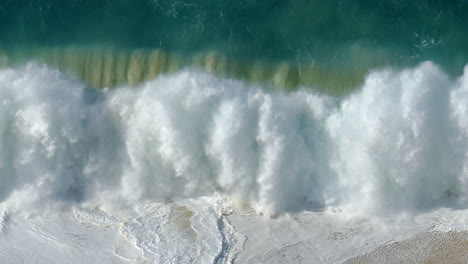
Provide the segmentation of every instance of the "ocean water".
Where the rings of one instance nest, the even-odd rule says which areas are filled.
[[[282,88],[293,89],[303,85],[340,96],[360,87],[369,71],[377,68],[392,67],[413,67],[424,61],[432,61],[453,77],[460,76],[468,57],[467,47],[468,43],[464,25],[468,10],[466,1],[461,0],[453,1],[420,0],[416,1],[327,1],[307,0],[285,1],[238,1],[226,3],[202,0],[161,1],[157,0],[137,0],[101,1],[79,0],[54,2],[45,0],[9,1],[0,2],[0,31],[3,37],[0,45],[13,65],[34,59],[74,73],[93,87],[105,87],[120,84],[140,82],[168,71],[173,71],[190,66],[200,67],[226,77],[248,80]]]
[[[468,67],[468,35],[464,33],[468,12],[467,1],[238,1],[234,2],[141,0],[5,1],[0,2],[0,213],[0,257],[12,263],[83,263],[235,263],[286,262],[271,249],[286,248],[312,262],[337,263],[420,231],[468,230]]]

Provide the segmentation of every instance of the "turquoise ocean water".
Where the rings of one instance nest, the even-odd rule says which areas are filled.
[[[35,59],[76,75],[92,86],[111,87],[126,83],[138,83],[164,72],[173,71],[190,66],[198,67],[225,76],[292,90],[299,86],[308,86],[335,95],[345,94],[361,85],[369,70],[387,67],[401,68],[414,66],[424,61],[432,61],[450,75],[459,76],[468,60],[468,35],[466,29],[468,2],[464,0],[445,1],[439,0],[394,1],[386,0],[369,1],[365,0],[334,1],[302,0],[287,1],[275,0],[258,1],[252,0],[228,1],[187,0],[168,1],[160,0],[28,0],[2,0],[0,4],[0,53],[4,54],[3,64],[19,64]]]

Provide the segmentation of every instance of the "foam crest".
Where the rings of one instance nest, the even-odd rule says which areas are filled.
[[[117,200],[127,202],[148,199],[166,200],[223,194],[234,200],[249,202],[258,212],[269,214],[287,211],[318,209],[335,206],[354,212],[376,214],[402,211],[419,212],[437,207],[466,208],[468,159],[467,125],[468,107],[468,72],[454,82],[431,63],[424,63],[418,67],[401,71],[384,70],[370,74],[361,90],[341,101],[305,90],[288,93],[269,91],[237,81],[219,78],[207,73],[183,71],[148,81],[138,88],[121,88],[109,91],[88,90],[81,83],[67,79],[57,71],[33,64],[20,68],[0,71],[0,171],[1,175],[0,200],[17,206],[53,206],[79,202],[106,203]],[[139,53],[131,60],[138,61]],[[152,57],[162,57],[159,52]]]
[[[466,187],[462,182],[467,175],[461,170],[464,163],[462,149],[466,149],[464,132],[456,125],[458,117],[454,115],[454,110],[462,105],[466,105],[468,101],[450,102],[450,95],[459,92],[460,88],[455,86],[432,64],[426,63],[414,69],[406,70],[398,74],[387,71],[375,73],[369,76],[361,92],[344,101],[339,111],[328,120],[328,124],[336,152],[332,166],[339,176],[344,202],[371,210],[379,210],[382,206],[388,209],[427,209],[437,206],[455,206],[464,199]]]

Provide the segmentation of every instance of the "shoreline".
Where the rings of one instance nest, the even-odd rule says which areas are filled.
[[[354,257],[344,262],[346,264],[388,263],[464,263],[468,263],[468,231],[450,231],[446,232],[438,231],[431,231],[420,233],[409,239],[384,245],[366,254]]]

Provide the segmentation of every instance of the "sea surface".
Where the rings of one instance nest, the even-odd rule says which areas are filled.
[[[10,263],[338,263],[424,232],[458,232],[468,230],[468,65],[468,1],[418,0],[414,1],[380,0],[325,1],[309,0],[282,1],[134,0],[1,0],[0,5],[0,258]]]

